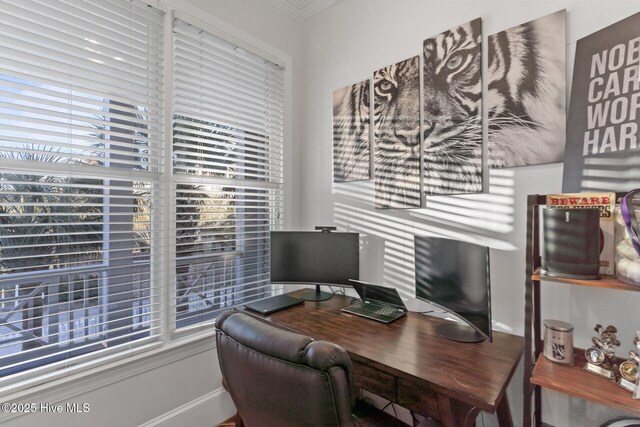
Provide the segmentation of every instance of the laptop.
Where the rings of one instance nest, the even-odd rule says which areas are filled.
[[[290,296],[286,294],[282,294],[246,304],[244,305],[246,309],[263,315],[268,315],[272,313],[298,305],[303,304],[304,300]]]
[[[351,284],[360,297],[360,299],[354,302],[349,306],[342,309],[343,311],[385,323],[390,323],[405,315],[408,311],[398,292],[395,288],[387,287],[350,279]]]

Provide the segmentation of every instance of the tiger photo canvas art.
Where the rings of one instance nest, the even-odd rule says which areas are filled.
[[[338,90],[333,93],[333,174],[334,182],[344,182],[370,179],[370,80],[368,79]]]
[[[416,56],[374,72],[374,134],[375,148],[374,152],[375,172],[375,204],[378,209],[396,208],[419,208],[421,204],[420,179],[420,96],[419,57]]]
[[[566,102],[565,53],[565,11],[563,10],[517,26],[488,37],[488,142],[489,164],[490,168],[500,168],[558,162],[564,159]]]
[[[481,46],[481,19],[477,18],[423,41],[423,66],[424,84],[423,107],[423,181],[425,195],[433,195],[475,193],[482,191],[482,120],[481,103],[482,99]]]

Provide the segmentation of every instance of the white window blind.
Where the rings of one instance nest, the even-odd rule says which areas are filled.
[[[263,297],[269,292],[269,230],[281,227],[282,200],[284,72],[282,67],[221,39],[210,33],[175,18],[174,23],[173,145],[176,222],[176,316],[178,328],[212,319],[219,310]]]
[[[0,377],[50,363],[60,367],[84,360],[87,353],[123,350],[158,339],[162,315],[159,304],[161,289],[154,283],[154,256],[162,252],[161,223],[156,211],[162,186],[163,94],[163,13],[138,0],[0,0]]]

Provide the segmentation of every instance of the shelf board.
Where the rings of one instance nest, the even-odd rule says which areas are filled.
[[[622,282],[614,276],[607,275],[603,275],[601,279],[593,280],[570,279],[566,278],[554,277],[540,274],[539,269],[532,275],[532,279],[536,281],[545,281],[592,287],[606,288],[610,289],[631,291],[640,292],[640,285],[633,285]]]
[[[585,371],[583,367],[585,362],[580,356],[582,350],[576,349],[575,362],[573,366],[562,365],[549,361],[541,354],[538,358],[531,377],[531,383],[566,394],[633,413],[640,414],[640,400],[633,399],[632,394],[618,386],[616,382]]]

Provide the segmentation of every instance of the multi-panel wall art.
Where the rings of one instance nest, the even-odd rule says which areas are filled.
[[[416,56],[374,72],[373,91],[375,206],[380,209],[417,208],[422,206],[423,195],[438,195],[478,193],[483,191],[483,160],[487,160],[490,168],[500,168],[562,161],[564,154],[565,128],[565,24],[566,14],[564,10],[489,36],[487,85],[488,127],[488,156],[484,159],[482,109],[482,26],[479,18],[450,29],[423,41],[423,96],[420,96],[420,57]],[[369,162],[369,81],[364,81],[334,92],[334,182],[370,179]]]
[[[424,68],[423,133],[424,191],[427,195],[444,194],[477,193],[482,191],[482,125],[481,102],[482,97],[481,64],[481,19],[478,18],[427,39],[423,42]]]
[[[421,206],[420,177],[420,132],[419,57],[416,56],[374,72],[374,100],[375,148],[374,152],[375,166],[375,174],[376,208],[416,208]]]
[[[335,91],[333,95],[333,172],[334,182],[340,182],[364,180],[370,179],[370,80],[368,79]]]
[[[566,106],[565,101],[565,10],[555,13],[506,30],[488,37],[488,139],[489,165],[494,168],[530,165],[562,161],[564,156]]]

